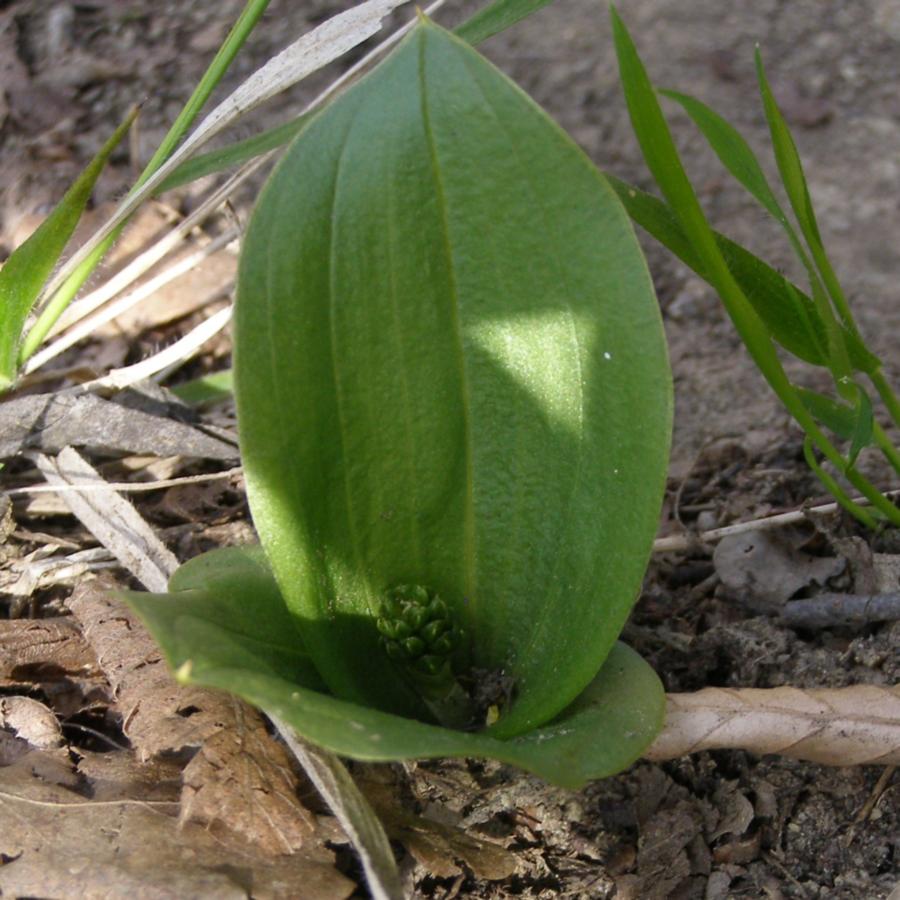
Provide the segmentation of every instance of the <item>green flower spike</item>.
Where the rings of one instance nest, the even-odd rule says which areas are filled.
[[[429,709],[441,723],[449,727],[470,728],[476,724],[476,710],[472,700],[457,680],[452,669],[451,654],[459,644],[461,635],[446,604],[437,594],[420,585],[399,585],[387,590],[376,625],[386,653],[414,684]]]

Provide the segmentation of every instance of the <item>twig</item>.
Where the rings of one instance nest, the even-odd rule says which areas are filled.
[[[212,241],[206,246],[182,258],[128,294],[109,304],[92,316],[83,319],[43,350],[31,357],[26,366],[26,372],[30,372],[57,356],[79,341],[91,335],[95,329],[118,316],[131,307],[151,296],[167,284],[196,267],[200,263],[226,246],[239,236],[239,230],[233,227]]]
[[[24,486],[4,491],[8,495],[55,493],[59,494],[71,491],[84,492],[102,491],[133,492],[149,492],[189,484],[226,479],[243,473],[243,468],[239,466],[224,471],[157,480],[149,482],[98,482],[94,481],[83,484],[71,483],[50,485],[46,484]]]
[[[200,347],[226,326],[231,318],[233,308],[229,305],[215,313],[178,340],[158,353],[130,366],[110,371],[106,376],[83,384],[80,389],[87,391],[112,389],[119,390],[147,379],[164,370],[171,371],[176,363],[180,364],[186,361],[198,351]]]
[[[780,618],[789,626],[814,629],[851,625],[863,625],[875,622],[891,621],[900,619],[900,592],[893,592],[870,595],[860,595],[836,593],[822,593],[813,598],[807,598],[786,602]]]
[[[696,534],[673,535],[657,539],[653,545],[653,552],[657,553],[690,550],[699,544],[716,542],[727,536],[753,531],[769,530],[807,521],[810,516],[834,513],[841,507],[836,503],[830,503],[802,509],[710,530]],[[900,496],[900,489],[884,492],[883,495],[888,498]],[[861,505],[868,505],[866,498],[855,498],[855,502]]]

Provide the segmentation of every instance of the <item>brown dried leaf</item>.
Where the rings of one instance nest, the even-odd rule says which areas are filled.
[[[85,641],[75,620],[67,617],[37,620],[0,620],[0,687],[15,687],[25,684],[39,684],[73,678],[98,678],[100,674],[94,653]]]
[[[248,708],[237,706],[236,711],[237,726],[221,730],[206,741],[185,769],[180,821],[198,823],[215,835],[236,837],[269,855],[290,854],[309,842],[316,828],[315,816],[298,803],[296,794],[298,783],[285,748],[268,736],[258,715]]]
[[[711,842],[725,835],[744,835],[756,815],[753,805],[744,793],[740,790],[736,781],[720,783],[713,797],[713,802],[718,810],[720,817],[717,825],[709,836]]]
[[[724,537],[714,551],[713,560],[716,571],[725,586],[753,608],[762,611],[776,611],[796,592],[812,583],[825,584],[827,580],[843,571],[845,563],[842,559],[814,557],[799,550],[794,535],[788,531],[775,533],[756,531]]]
[[[676,887],[691,874],[692,868],[687,851],[688,845],[702,832],[702,819],[689,801],[685,800],[678,803],[674,808],[664,809],[654,814],[646,825],[642,828],[638,851],[637,866],[641,889],[639,895],[646,900],[663,900],[671,896]]]
[[[86,781],[87,793],[94,802],[101,802],[126,799],[171,802],[176,809],[180,798],[182,787],[182,766],[173,760],[153,759],[142,763],[137,760],[132,752],[126,750],[98,753],[79,748],[75,751],[80,758],[76,767],[78,776]]]
[[[19,739],[27,742],[31,747],[39,749],[48,749],[60,747],[63,743],[61,728],[55,715],[47,706],[32,698],[22,696],[0,697],[0,728],[14,733]]]
[[[859,685],[840,689],[803,690],[791,687],[768,689],[734,689],[708,688],[692,694],[669,694],[665,724],[662,732],[645,754],[646,759],[660,761],[703,750],[727,748],[742,749],[759,754],[780,754],[823,764],[842,766],[873,764],[883,765],[900,763],[900,686]]]
[[[131,801],[94,803],[68,790],[33,777],[22,764],[0,769],[0,797],[4,826],[0,831],[0,855],[8,862],[0,867],[0,893],[4,896],[75,897],[91,900],[133,896],[146,900],[173,900],[184,897],[247,898],[308,898],[312,900],[344,900],[356,886],[336,871],[329,859],[308,859],[301,855],[271,861],[248,849],[228,847],[227,853],[213,835],[195,824],[180,825],[170,813],[174,806],[166,802]]]

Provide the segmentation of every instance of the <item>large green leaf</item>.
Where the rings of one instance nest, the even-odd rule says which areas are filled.
[[[656,527],[665,474],[671,417],[670,377],[660,319],[648,274],[628,219],[613,192],[580,150],[515,86],[463,42],[427,22],[419,26],[378,69],[311,122],[291,146],[261,195],[243,246],[235,324],[235,379],[243,457],[254,520],[288,606],[297,618],[310,654],[334,695],[404,715],[426,716],[418,694],[381,650],[374,622],[386,589],[401,582],[426,585],[454,608],[466,635],[455,660],[458,669],[502,670],[516,685],[516,701],[493,730],[505,738],[550,720],[587,686],[609,652],[639,589]]]
[[[634,761],[658,733],[664,715],[665,696],[655,672],[636,654],[624,645],[615,643],[604,666],[582,694],[550,724],[510,741],[438,727],[348,702],[318,691],[294,625],[257,548],[235,548],[211,552],[183,566],[172,580],[169,594],[126,593],[124,598],[141,614],[181,681],[230,691],[284,720],[310,740],[337,753],[359,759],[382,760],[444,756],[473,756],[494,758],[517,765],[564,787],[578,788],[587,781],[620,771]]]
[[[15,379],[19,346],[26,320],[46,281],[62,254],[90,198],[94,186],[110,155],[129,129],[138,113],[134,108],[72,185],[57,206],[28,239],[10,255],[0,270],[0,391],[6,389]]]

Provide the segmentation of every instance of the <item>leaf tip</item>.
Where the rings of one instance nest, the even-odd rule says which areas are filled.
[[[193,660],[186,660],[174,673],[175,679],[182,684],[186,684],[190,682],[192,673],[193,664]]]

